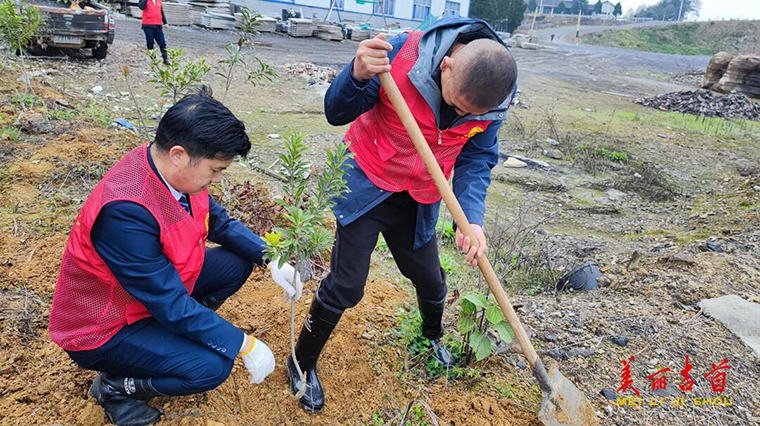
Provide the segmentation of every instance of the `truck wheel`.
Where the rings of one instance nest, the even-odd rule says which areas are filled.
[[[108,50],[108,46],[107,43],[102,42],[104,43],[100,43],[97,47],[93,48],[92,49],[92,54],[94,58],[99,59],[105,59],[107,55]]]

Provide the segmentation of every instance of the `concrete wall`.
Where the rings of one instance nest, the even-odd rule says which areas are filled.
[[[283,8],[290,8],[303,11],[303,18],[324,20],[329,9],[331,0],[296,0],[292,1],[280,0],[232,0],[233,3],[256,10],[266,16],[279,17]],[[374,27],[379,28],[385,26],[383,17],[378,14],[373,14],[373,4],[359,4],[354,0],[344,0],[343,9],[333,10],[330,20],[338,21],[338,11],[342,20],[364,22],[368,20]],[[398,23],[403,28],[416,28],[422,23],[423,19],[412,19],[414,4],[414,0],[395,0],[393,16],[386,15],[385,20],[389,24]],[[431,0],[431,15],[440,16],[444,13],[446,0]],[[460,15],[467,16],[469,12],[470,0],[460,0]]]

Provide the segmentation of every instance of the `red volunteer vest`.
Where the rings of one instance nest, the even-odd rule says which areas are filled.
[[[146,6],[142,13],[142,25],[163,25],[162,12],[162,0],[156,0],[154,5],[153,0],[147,0]]]
[[[439,201],[441,197],[431,177],[385,92],[381,87],[379,99],[371,110],[364,113],[352,123],[345,138],[350,144],[349,149],[355,154],[355,158],[362,170],[375,185],[382,189],[393,192],[408,191],[415,200],[424,204],[431,204]],[[470,121],[446,130],[439,130],[434,113],[425,99],[417,90],[407,76],[418,59],[421,31],[414,31],[409,34],[408,40],[393,60],[391,73],[447,179],[450,177],[457,157],[468,140],[475,135],[484,131],[492,121]]]
[[[93,191],[78,214],[65,250],[50,313],[50,338],[65,350],[74,351],[95,349],[105,343],[124,326],[151,316],[145,307],[124,289],[94,249],[90,236],[92,227],[102,208],[108,203],[115,201],[130,201],[145,207],[156,220],[160,228],[160,240],[163,252],[178,271],[188,293],[192,292],[203,265],[209,213],[208,190],[189,196],[195,217],[188,214],[149,166],[146,144],[134,149],[113,166]]]

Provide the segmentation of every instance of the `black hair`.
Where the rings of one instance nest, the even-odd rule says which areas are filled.
[[[205,158],[214,158],[228,161],[238,155],[246,157],[251,147],[249,138],[245,131],[245,124],[234,116],[232,112],[220,102],[212,97],[211,90],[204,85],[197,93],[186,95],[168,110],[159,123],[154,143],[159,150],[166,152],[176,145],[182,146],[188,153],[193,161],[198,161]]]
[[[471,60],[457,78],[460,93],[476,108],[490,111],[503,103],[514,90],[517,77],[517,65],[511,53],[503,46],[499,45],[498,47],[484,50]]]

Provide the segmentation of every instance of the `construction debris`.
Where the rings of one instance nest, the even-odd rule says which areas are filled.
[[[209,12],[201,14],[201,26],[212,29],[233,30],[236,26],[236,21],[234,16],[227,14],[215,12]]]
[[[370,38],[371,31],[369,29],[365,29],[357,26],[358,27],[348,27],[350,35],[349,39],[358,42],[365,40]]]
[[[333,25],[325,24],[317,24],[316,29],[317,37],[321,39],[335,41],[342,41],[343,35],[341,27]]]
[[[313,21],[308,19],[300,19],[292,18],[287,21],[290,23],[288,31],[288,34],[293,37],[312,37],[314,34],[314,28]]]
[[[189,4],[183,3],[163,2],[163,9],[168,25],[185,26],[193,25],[193,20],[191,14],[191,7]]]
[[[702,116],[717,117],[728,119],[742,119],[760,121],[760,105],[753,102],[745,95],[738,93],[733,93],[726,95],[721,95],[705,90],[686,91],[674,92],[648,98],[638,98],[634,100],[635,103],[665,111],[678,112]]]
[[[284,68],[288,73],[301,76],[306,79],[309,84],[324,83],[331,83],[340,72],[340,70],[328,67],[319,66],[312,63],[307,63],[301,62],[286,65]]]

